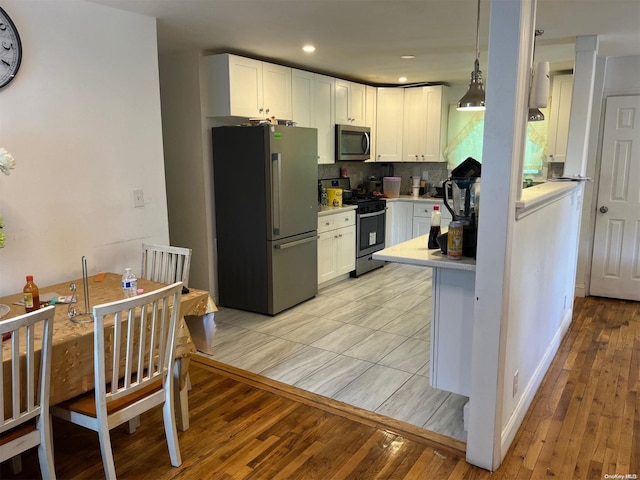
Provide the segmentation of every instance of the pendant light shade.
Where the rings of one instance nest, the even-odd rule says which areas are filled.
[[[545,61],[536,64],[532,69],[532,74],[530,86],[529,99],[528,122],[541,121],[545,119],[544,115],[539,108],[544,108],[548,106],[549,93],[550,87],[550,76],[549,72],[550,68],[549,62]],[[542,30],[535,30],[533,50],[533,56],[535,60],[535,54],[536,38],[545,32]]]
[[[458,103],[457,110],[464,111],[480,111],[485,109],[485,90],[482,78],[482,73],[479,67],[479,36],[480,14],[480,0],[478,0],[477,15],[476,48],[476,58],[474,64],[474,69],[471,75],[471,79],[467,93],[462,97]]]

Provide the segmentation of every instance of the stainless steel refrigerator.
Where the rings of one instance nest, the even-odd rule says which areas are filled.
[[[227,126],[212,128],[213,164],[219,303],[223,306],[274,315],[317,295],[317,129],[279,126]]]

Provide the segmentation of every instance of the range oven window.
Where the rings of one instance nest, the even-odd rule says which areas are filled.
[[[358,255],[371,253],[379,250],[384,247],[385,235],[385,210],[380,211],[358,215]]]

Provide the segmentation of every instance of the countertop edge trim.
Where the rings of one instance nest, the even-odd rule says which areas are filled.
[[[572,193],[585,182],[547,182],[547,183],[533,187],[524,190],[522,198],[515,203],[516,211],[516,220],[519,220]]]

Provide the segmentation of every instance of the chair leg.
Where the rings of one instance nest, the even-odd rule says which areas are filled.
[[[10,470],[13,475],[17,475],[21,473],[22,471],[22,467],[21,454],[17,454],[19,455],[16,455],[10,459]]]
[[[110,433],[105,421],[105,423],[98,431],[100,446],[105,474],[107,480],[116,480],[116,476],[115,467],[110,439]]]
[[[190,379],[188,373],[184,388],[180,389],[180,373],[184,366],[181,358],[174,361],[173,373],[174,377],[174,401],[176,409],[176,418],[178,431],[187,431],[189,428],[188,390],[190,389]]]
[[[171,393],[170,391],[163,405],[163,415],[166,439],[172,465],[176,467],[182,465],[181,456],[178,441],[177,427],[176,427],[174,407],[173,403],[171,400]]]
[[[46,479],[56,480],[54,461],[53,446],[53,436],[51,426],[51,415],[41,415],[39,422],[40,424],[40,444],[38,447],[38,456],[42,477]]]
[[[128,434],[133,434],[140,425],[141,424],[140,420],[140,416],[138,415],[127,422],[127,425],[126,430]]]

